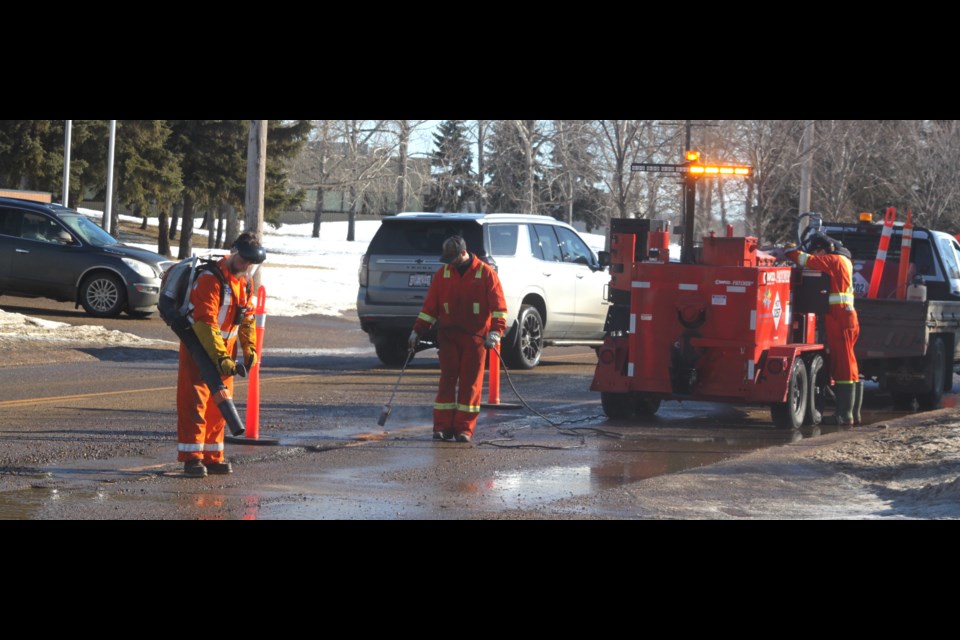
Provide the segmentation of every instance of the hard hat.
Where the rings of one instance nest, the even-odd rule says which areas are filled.
[[[245,235],[242,235],[234,241],[232,248],[236,250],[243,259],[254,264],[260,264],[264,262],[266,257],[265,249],[257,243],[255,238],[246,237]]]

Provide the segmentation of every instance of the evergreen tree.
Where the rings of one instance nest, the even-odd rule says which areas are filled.
[[[64,121],[38,120],[0,120],[0,186],[17,189],[43,191],[59,194],[62,190],[62,174],[65,125]]]
[[[298,206],[303,201],[305,194],[304,189],[290,190],[288,162],[303,149],[313,128],[310,120],[295,120],[291,121],[269,120],[268,125],[266,177],[264,211],[264,220],[276,227],[280,226],[280,213]]]
[[[195,215],[198,207],[209,207],[229,199],[232,194],[242,193],[240,185],[245,184],[247,145],[247,122],[238,120],[171,120],[170,150],[180,157],[184,184],[183,199],[182,228],[178,256],[181,260],[192,255],[192,234]]]
[[[527,120],[494,121],[491,134],[487,141],[486,169],[489,180],[486,186],[490,212],[510,212],[541,213],[539,196],[543,183],[544,169],[541,162],[541,147],[544,139],[537,129],[537,121]]]
[[[425,202],[425,210],[435,212],[461,212],[468,203],[472,203],[475,210],[479,193],[477,178],[472,169],[473,158],[469,143],[466,138],[465,123],[461,120],[449,120],[441,123],[437,132],[433,134],[435,149],[431,155],[431,164],[436,170],[431,172],[431,187]]]
[[[180,158],[167,146],[172,132],[169,122],[163,120],[117,121],[116,134],[114,180],[116,201],[121,202],[144,216],[144,223],[150,210],[155,207],[161,222],[162,231],[158,236],[158,253],[170,255],[169,238],[166,231],[168,209],[182,196],[183,182]],[[112,208],[116,222],[117,207]],[[118,229],[115,223],[110,228]]]

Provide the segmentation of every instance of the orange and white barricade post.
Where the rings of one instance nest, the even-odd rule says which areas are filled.
[[[909,276],[909,264],[911,255],[912,235],[913,230],[912,221],[912,211],[908,209],[907,218],[903,228],[896,296],[900,300],[905,300],[907,291]]]
[[[884,225],[881,236],[876,259],[874,263],[867,295],[868,298],[876,298],[884,269],[887,253],[896,215],[895,209],[891,207],[886,210]]]
[[[500,352],[500,342],[495,347],[487,350],[487,371],[488,403],[481,403],[481,407],[486,408],[513,409],[519,409],[523,405],[510,403],[502,403],[500,400],[500,367],[501,363]]]
[[[244,444],[275,445],[280,443],[277,439],[261,437],[259,431],[260,382],[259,376],[262,359],[262,353],[266,312],[265,307],[266,294],[264,286],[260,286],[256,298],[255,314],[256,320],[256,344],[257,362],[248,372],[248,382],[245,432],[242,437],[227,436],[225,440],[233,443]]]

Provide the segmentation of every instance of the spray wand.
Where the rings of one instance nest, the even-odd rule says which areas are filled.
[[[411,360],[414,354],[414,350],[410,348],[402,368],[389,400],[384,406],[377,422],[378,426],[383,427],[385,424],[392,410],[392,403],[407,365]]]

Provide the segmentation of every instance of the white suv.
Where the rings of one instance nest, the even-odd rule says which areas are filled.
[[[511,368],[530,369],[538,365],[544,345],[602,345],[608,305],[606,297],[609,274],[599,263],[594,252],[574,228],[549,216],[518,214],[456,214],[404,213],[384,218],[360,264],[357,310],[362,330],[368,334],[381,361],[388,366],[401,366],[408,356],[407,339],[426,296],[432,275],[439,267],[442,241],[453,234],[463,235],[469,251],[498,269],[508,309],[507,332],[500,346],[505,362]],[[421,337],[420,349],[436,347],[435,336],[431,331]]]

